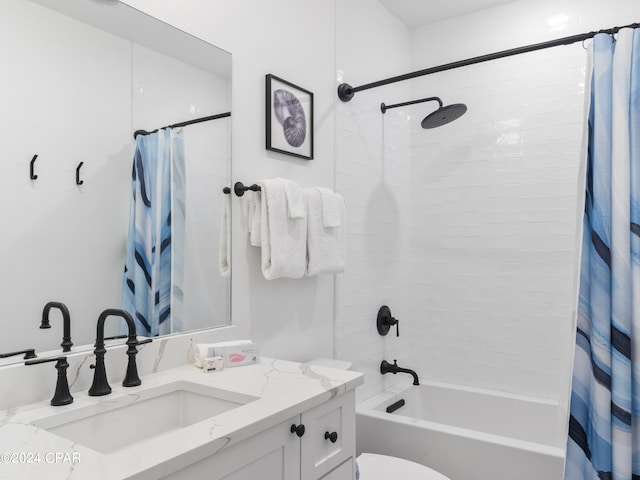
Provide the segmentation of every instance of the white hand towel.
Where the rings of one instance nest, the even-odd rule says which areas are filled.
[[[324,273],[336,273],[343,272],[346,259],[346,230],[344,201],[342,197],[338,195],[338,209],[341,227],[323,227],[322,198],[320,191],[316,188],[312,188],[305,191],[307,198],[307,248],[308,262],[306,276],[312,276]]]
[[[262,206],[261,191],[255,192],[247,192],[251,194],[248,200],[249,204],[248,219],[248,228],[250,235],[250,243],[252,246],[259,247],[261,246],[261,219],[262,211],[261,213]]]
[[[258,182],[262,190],[261,213],[261,245],[262,269],[264,277],[269,280],[283,277],[292,278],[300,278],[305,275],[306,267],[306,250],[307,222],[306,215],[302,218],[290,218],[288,212],[288,203],[283,182],[279,179],[271,179]],[[303,195],[303,202],[306,210],[306,197]]]
[[[322,219],[324,227],[337,227],[341,226],[341,215],[340,210],[341,206],[344,207],[344,200],[341,195],[338,194],[329,189],[321,187],[314,187],[320,192],[322,204]]]
[[[230,194],[224,194],[222,218],[220,230],[219,253],[219,268],[220,274],[224,277],[229,277],[231,269],[231,226],[230,203]]]
[[[303,190],[298,183],[280,177],[278,180],[282,182],[285,192],[287,203],[287,212],[289,218],[301,219],[306,217],[306,210],[305,195]]]

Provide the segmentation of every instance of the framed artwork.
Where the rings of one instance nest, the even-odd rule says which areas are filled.
[[[313,93],[271,74],[266,74],[266,149],[293,156],[306,159],[313,159]]]

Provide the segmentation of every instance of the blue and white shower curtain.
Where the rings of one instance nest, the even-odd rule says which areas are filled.
[[[622,29],[615,38],[605,34],[596,35],[593,42],[593,63],[588,124],[587,174],[575,350],[565,480],[640,479],[640,194],[640,30]]]
[[[155,336],[170,333],[175,330],[172,315],[172,301],[174,286],[172,280],[173,273],[172,244],[172,204],[174,200],[174,188],[173,184],[175,165],[183,169],[184,156],[182,142],[170,129],[163,129],[148,135],[137,135],[132,174],[132,197],[123,287],[122,307],[130,313],[136,321],[137,333],[144,336]],[[178,188],[177,193],[185,190]]]

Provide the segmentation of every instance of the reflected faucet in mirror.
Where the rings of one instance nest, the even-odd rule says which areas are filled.
[[[104,359],[106,351],[104,333],[104,326],[106,318],[110,316],[115,316],[120,317],[125,320],[128,328],[127,345],[128,364],[125,378],[122,385],[126,387],[138,386],[142,383],[137,372],[136,359],[137,350],[136,346],[142,343],[149,343],[151,339],[140,342],[137,339],[135,322],[130,314],[124,310],[118,309],[106,309],[100,315],[97,322],[97,332],[94,353],[96,357],[96,364],[90,366],[95,369],[93,381],[92,385],[88,392],[89,396],[102,396],[111,393],[111,388],[107,380]]]
[[[24,349],[26,350],[22,350],[14,352],[0,354],[0,358],[8,358],[10,357],[19,355],[24,354],[23,360],[24,359],[30,359],[38,357],[35,353],[35,349]]]
[[[49,317],[49,313],[52,308],[56,308],[61,311],[63,319],[63,342],[60,344],[63,352],[70,352],[73,344],[71,340],[70,327],[70,316],[69,311],[65,304],[58,302],[52,302],[47,303],[44,308],[42,314],[42,320],[39,329],[47,329],[51,328]]]

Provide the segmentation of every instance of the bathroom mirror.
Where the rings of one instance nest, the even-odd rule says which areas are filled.
[[[34,347],[40,357],[44,351],[59,355],[63,332],[61,311],[51,309],[51,329],[39,330],[43,307],[49,301],[63,302],[70,311],[73,351],[94,347],[97,316],[106,308],[120,308],[130,212],[133,156],[135,149],[134,131],[154,129],[198,118],[231,112],[231,54],[119,2],[103,0],[5,0],[0,21],[0,53],[4,69],[0,81],[1,128],[3,140],[0,210],[4,221],[0,279],[2,303],[0,354]],[[230,324],[230,280],[218,266],[226,194],[222,191],[230,182],[231,117],[227,117],[182,127],[186,177],[184,248],[172,250],[174,260],[184,263],[184,290],[176,293],[182,300],[182,327],[172,329],[172,334]],[[108,333],[119,334],[118,320],[107,321]],[[0,361],[0,365],[23,360],[19,356]]]

